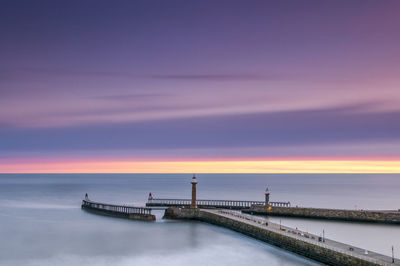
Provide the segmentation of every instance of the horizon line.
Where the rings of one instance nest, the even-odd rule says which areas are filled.
[[[400,173],[400,161],[354,160],[275,160],[253,161],[240,160],[220,161],[150,161],[106,160],[84,161],[50,161],[38,163],[27,162],[1,163],[0,159],[0,173],[8,174],[15,173],[60,173],[71,174],[76,173],[80,174],[99,173],[110,174],[108,173],[151,174],[165,174],[208,173],[220,174],[245,173],[250,174],[255,173],[264,174],[271,173],[276,174],[280,173],[305,174],[309,174],[314,173],[319,174],[340,173],[344,174],[361,173],[365,174],[370,173],[376,173],[380,174],[389,173]]]

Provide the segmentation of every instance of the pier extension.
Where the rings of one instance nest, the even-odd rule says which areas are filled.
[[[87,211],[98,214],[109,216],[129,219],[133,220],[152,221],[156,221],[156,216],[151,214],[151,209],[149,208],[139,207],[120,205],[111,204],[96,202],[90,200],[86,197],[82,202],[81,208]]]

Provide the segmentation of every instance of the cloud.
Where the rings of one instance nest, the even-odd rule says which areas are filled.
[[[234,73],[214,74],[201,72],[197,73],[177,73],[171,74],[157,73],[147,74],[125,71],[95,71],[82,69],[54,68],[28,67],[22,67],[18,68],[4,68],[0,69],[0,81],[17,81],[22,79],[25,80],[29,80],[41,78],[56,77],[95,77],[118,78],[143,79],[179,80],[218,81],[228,81],[251,80],[256,80],[275,79],[281,76],[277,74],[266,74],[244,73]]]
[[[286,147],[304,145],[326,145],[344,143],[367,142],[376,143],[383,142],[387,143],[400,141],[400,112],[355,112],[345,111],[360,108],[356,106],[345,107],[266,113],[265,112],[239,115],[229,115],[206,117],[193,117],[174,119],[143,121],[132,123],[122,123],[98,125],[86,125],[64,128],[35,128],[27,129],[7,128],[0,131],[0,149],[4,151],[45,150],[74,150],[78,149],[89,150],[130,149],[166,149],[229,148],[254,147]]]
[[[274,76],[251,74],[232,73],[228,74],[162,74],[150,75],[147,77],[155,79],[174,80],[180,80],[185,81],[183,80],[198,81],[238,81],[259,80],[263,80],[273,78]]]
[[[100,96],[90,97],[90,99],[100,100],[121,101],[138,101],[149,100],[157,98],[161,98],[172,97],[173,95],[174,94],[166,93],[136,93],[132,94],[114,94],[104,95]]]

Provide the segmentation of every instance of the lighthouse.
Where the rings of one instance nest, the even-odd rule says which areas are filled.
[[[196,190],[197,180],[195,175],[194,174],[191,182],[192,186],[192,195],[191,208],[197,208],[196,199]]]
[[[268,206],[269,206],[269,199],[270,193],[268,188],[267,186],[265,193],[265,205]]]

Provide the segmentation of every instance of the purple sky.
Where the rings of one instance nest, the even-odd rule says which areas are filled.
[[[400,1],[394,1],[161,1],[1,1],[0,9],[0,158],[58,158],[125,157],[152,158],[185,158],[336,157],[400,157]]]

